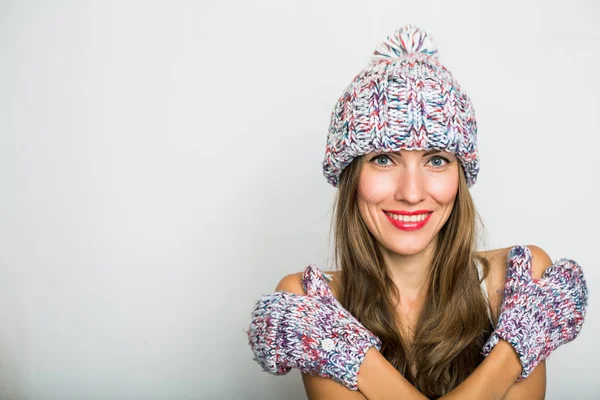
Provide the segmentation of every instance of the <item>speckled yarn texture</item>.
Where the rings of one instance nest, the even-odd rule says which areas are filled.
[[[484,346],[482,353],[487,356],[500,339],[504,339],[511,344],[519,356],[522,366],[522,372],[518,379],[519,381],[525,379],[541,361],[548,358],[551,352],[560,346],[573,340],[578,336],[584,321],[588,299],[587,285],[581,267],[573,260],[562,258],[547,268],[541,279],[533,279],[531,274],[532,256],[528,247],[514,246],[509,253],[507,261],[507,275],[501,312],[496,328]]]
[[[254,354],[253,359],[266,371],[275,375],[283,375],[296,368],[305,373],[333,379],[352,390],[357,390],[358,373],[367,351],[373,346],[380,351],[381,341],[361,324],[333,297],[321,272],[313,264],[304,271],[303,282],[307,296],[281,292],[265,295],[256,303],[252,313],[252,321],[247,333],[250,346]]]
[[[463,168],[469,188],[476,182],[479,166],[477,146],[477,126],[473,106],[465,91],[461,88],[450,72],[438,59],[438,52],[429,35],[415,26],[408,25],[400,28],[376,49],[368,66],[358,74],[346,88],[335,105],[331,116],[325,155],[322,165],[324,175],[330,184],[337,187],[341,173],[355,158],[371,152],[393,152],[403,150],[445,150],[457,156]]]

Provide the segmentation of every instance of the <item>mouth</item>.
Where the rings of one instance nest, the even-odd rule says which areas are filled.
[[[391,223],[397,228],[406,231],[412,231],[417,230],[423,228],[428,221],[432,213],[433,212],[428,211],[406,212],[399,213],[395,213],[387,211],[383,211],[383,212]]]

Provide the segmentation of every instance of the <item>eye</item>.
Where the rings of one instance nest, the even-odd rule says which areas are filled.
[[[391,166],[391,164],[383,163],[378,162],[378,160],[391,161],[390,157],[386,155],[380,155],[373,157],[370,161],[371,163],[375,163],[376,165],[381,167],[386,168]]]
[[[429,161],[435,169],[436,168],[442,168],[446,166],[448,164],[452,162],[446,158],[442,156],[437,155],[432,157]]]

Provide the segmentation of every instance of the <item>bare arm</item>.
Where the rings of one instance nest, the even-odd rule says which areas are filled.
[[[498,399],[513,400],[525,398],[530,399],[544,399],[546,383],[545,362],[541,363],[528,378],[520,382],[515,382],[521,371],[521,365],[515,352],[507,342],[501,340],[488,356],[469,377],[442,399]],[[352,391],[335,381],[320,377],[303,374],[303,381],[308,398],[312,400],[335,398],[344,399],[396,400],[426,399],[426,397],[410,384],[377,350],[372,348],[368,352],[361,367],[358,379],[359,392]],[[552,262],[546,253],[536,246],[528,246],[533,256],[533,278],[540,278],[544,271]],[[286,291],[304,295],[300,273],[286,276],[277,286],[276,291]]]
[[[515,400],[524,398],[531,399],[543,399],[545,390],[545,367],[542,362],[529,377],[521,382],[515,383],[516,379],[521,371],[521,365],[512,347],[502,339],[490,354],[467,379],[456,388],[441,398],[450,400],[457,399],[495,399]],[[335,398],[347,400],[361,399],[380,400],[421,400],[427,398],[415,388],[375,349],[370,349],[361,367],[358,384],[360,392],[352,391],[332,380],[303,374],[303,380],[308,399],[317,400]],[[543,383],[542,389],[539,383]]]
[[[501,399],[520,373],[520,364],[516,355],[509,354],[513,349],[502,348],[505,345],[510,347],[509,343],[503,342],[498,344],[490,354],[471,375],[456,388],[441,399]],[[361,382],[359,374],[359,389],[368,399],[387,400],[397,400],[405,398],[404,391],[400,393],[401,381],[398,377],[382,368],[372,372],[367,369],[371,366],[366,364],[361,369],[365,368],[365,378],[371,375],[377,376],[377,380],[373,379],[368,382]],[[427,398],[420,393],[421,397],[413,396],[422,399]],[[406,393],[410,393],[409,389],[405,389]],[[404,378],[400,376],[405,383]],[[411,386],[413,390],[417,389]]]

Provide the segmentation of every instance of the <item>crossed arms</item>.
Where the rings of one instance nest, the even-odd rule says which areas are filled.
[[[513,348],[502,339],[498,344],[471,375],[457,387],[441,398],[449,400],[456,399],[503,399],[507,400],[526,399],[544,399],[546,387],[546,366],[543,360],[527,378],[517,383],[516,380],[521,370],[521,364]],[[309,400],[332,399],[406,400],[427,398],[415,388],[375,349],[370,348],[361,367],[358,381],[359,391],[353,391],[333,380],[302,373],[303,381]],[[532,255],[532,274],[535,279],[541,278],[546,268],[552,264],[550,257],[541,248],[534,246],[528,246]],[[301,273],[285,276],[275,290],[299,294],[304,294]],[[503,282],[505,278],[501,269],[505,268],[504,253],[491,260],[492,267],[491,276],[495,281]],[[490,298],[495,313],[494,317],[497,321],[500,305],[499,300]]]

